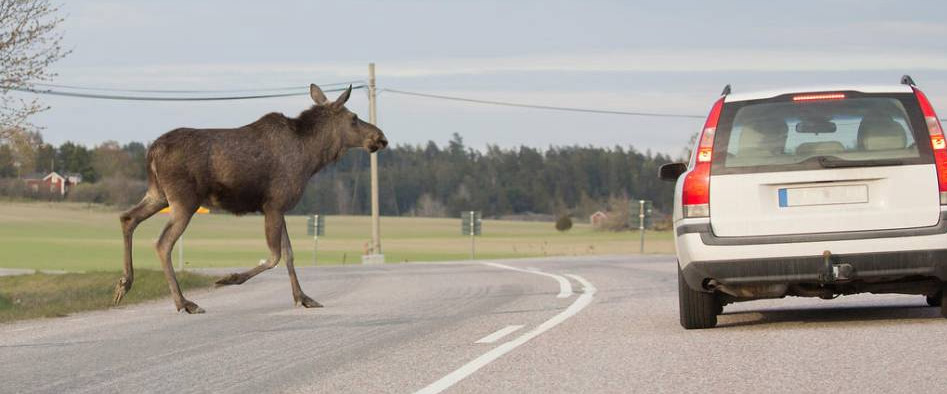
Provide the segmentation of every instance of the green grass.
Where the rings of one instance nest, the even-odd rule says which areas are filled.
[[[23,268],[77,271],[111,271],[121,269],[122,242],[117,211],[93,205],[60,203],[7,203],[0,205],[0,268]],[[598,232],[577,218],[575,226],[568,232],[559,233],[551,222],[525,222],[484,220],[482,236],[476,239],[477,258],[508,258],[565,255],[628,254],[638,253],[638,232]],[[225,214],[196,215],[184,237],[186,267],[220,267],[251,266],[268,256],[263,234],[263,217],[256,215],[237,217]],[[469,259],[470,238],[460,235],[460,218],[381,217],[382,246],[387,262],[443,261]],[[319,240],[319,264],[359,263],[370,238],[370,218],[363,216],[327,216],[326,235]],[[167,218],[163,213],[141,224],[136,232],[134,254],[136,268],[160,269],[153,245]],[[288,224],[298,266],[313,265],[313,239],[306,235],[306,216],[288,216]],[[673,241],[670,232],[648,232],[645,253],[673,253]]]
[[[91,272],[93,273],[39,274],[0,277],[0,323],[16,320],[44,317],[62,317],[76,312],[99,309],[105,309],[111,307],[114,287],[121,274],[117,272]],[[134,287],[126,296],[122,303],[131,304],[168,296],[169,289],[162,273],[150,270],[136,270]],[[210,286],[216,278],[187,272],[181,272],[176,275],[183,290]]]

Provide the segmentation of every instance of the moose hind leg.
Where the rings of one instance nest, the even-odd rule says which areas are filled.
[[[265,235],[268,246],[270,250],[270,256],[267,261],[246,271],[238,273],[233,273],[215,282],[217,286],[234,285],[238,285],[243,283],[255,276],[278,265],[280,258],[280,243],[281,239],[280,228],[284,225],[284,220],[281,213],[265,213]]]
[[[185,310],[188,314],[204,313],[204,310],[192,302],[184,298],[175,275],[171,259],[171,253],[174,245],[183,233],[198,206],[196,203],[176,203],[172,202],[172,206],[171,218],[165,227],[160,236],[156,246],[157,252],[176,307],[178,311]]]
[[[162,197],[158,197],[149,191],[137,205],[120,215],[120,221],[122,229],[124,241],[124,256],[123,275],[119,280],[116,286],[113,298],[113,303],[118,305],[131,288],[134,280],[134,272],[132,260],[133,238],[134,231],[139,224],[149,218],[162,209],[168,206],[167,201]]]
[[[288,233],[287,227],[284,220],[282,228],[282,253],[286,262],[285,264],[287,268],[290,279],[294,301],[297,306],[302,306],[308,308],[317,308],[324,306],[317,302],[305,294],[302,290],[298,280],[294,266],[294,257]]]

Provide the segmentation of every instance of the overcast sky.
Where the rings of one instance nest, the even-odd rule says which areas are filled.
[[[63,5],[65,41],[74,52],[55,66],[58,84],[128,89],[254,89],[367,79],[367,63],[376,62],[379,87],[491,100],[599,109],[704,115],[727,82],[735,92],[775,87],[834,83],[890,84],[908,72],[928,94],[942,117],[947,115],[947,3],[940,1],[732,1],[728,2],[630,1],[283,1],[262,7],[260,1],[88,1]],[[383,93],[379,96],[379,124],[394,144],[446,143],[455,131],[476,149],[493,143],[504,147],[566,145],[620,146],[677,154],[703,120],[586,114],[476,105]],[[130,102],[43,96],[42,101],[53,108],[35,118],[47,141],[56,144],[69,140],[94,145],[107,140],[146,142],[175,127],[237,127],[275,110],[293,116],[311,104],[307,97],[204,103]],[[355,93],[348,107],[367,118],[367,95]]]

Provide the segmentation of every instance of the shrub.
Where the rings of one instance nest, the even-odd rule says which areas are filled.
[[[138,202],[147,188],[147,183],[143,181],[133,179],[118,177],[109,177],[94,183],[81,183],[77,185],[69,192],[67,197],[71,201],[93,203],[99,203],[122,207],[130,206]]]
[[[570,216],[567,214],[559,217],[555,223],[555,227],[558,231],[562,232],[567,231],[572,228],[573,224]]]

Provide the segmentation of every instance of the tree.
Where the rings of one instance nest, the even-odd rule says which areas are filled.
[[[48,0],[0,0],[0,142],[18,141],[28,137],[26,132],[36,129],[26,121],[31,115],[46,109],[36,100],[25,100],[9,96],[10,90],[33,90],[35,82],[51,80],[55,75],[48,69],[50,65],[66,56],[70,52],[61,46],[62,34],[57,30],[64,19],[58,16],[58,7],[51,5]]]
[[[56,164],[54,170],[64,173],[77,173],[81,175],[84,182],[94,182],[99,179],[98,173],[93,166],[93,155],[91,151],[83,145],[76,144],[68,141],[59,146],[56,158]]]
[[[16,160],[14,156],[13,151],[8,145],[0,145],[0,178],[11,178],[17,176],[18,169],[16,165]]]
[[[132,163],[129,172],[133,178],[141,180],[147,180],[147,175],[146,169],[147,163],[146,156],[147,148],[145,145],[139,142],[132,142],[123,146],[122,149],[129,157]]]
[[[91,156],[90,161],[96,175],[102,178],[107,178],[116,177],[120,178],[143,179],[138,177],[138,167],[128,152],[121,148],[116,141],[106,141],[91,151]]]

